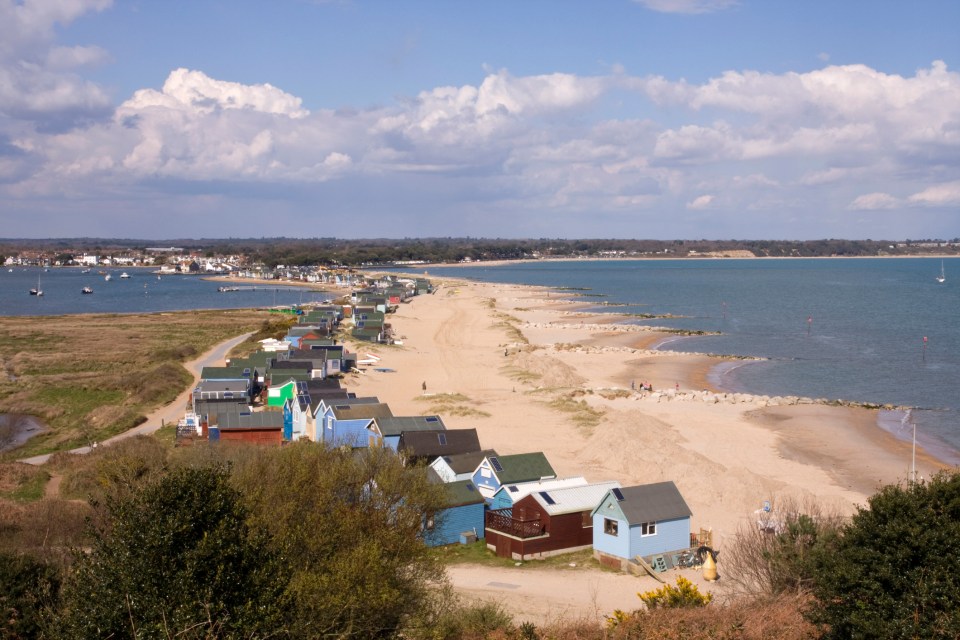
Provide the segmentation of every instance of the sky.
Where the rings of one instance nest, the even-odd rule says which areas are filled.
[[[0,238],[96,237],[145,239],[282,237],[399,238],[434,237],[720,239],[953,239],[960,231],[960,0],[406,0],[0,0]]]

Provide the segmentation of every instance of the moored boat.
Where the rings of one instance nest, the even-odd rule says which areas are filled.
[[[82,288],[81,293],[84,294],[92,294],[93,292],[92,288],[88,286],[86,286]]]

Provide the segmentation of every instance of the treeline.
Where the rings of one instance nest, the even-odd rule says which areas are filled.
[[[705,240],[595,239],[492,239],[470,238],[367,239],[312,238],[307,239],[278,237],[241,239],[179,239],[150,241],[123,239],[0,240],[0,257],[15,255],[21,251],[44,251],[51,257],[66,258],[79,253],[109,254],[126,251],[143,252],[147,247],[175,246],[187,253],[209,256],[242,255],[272,267],[280,264],[293,266],[320,265],[383,265],[399,262],[422,261],[431,263],[446,262],[532,259],[566,257],[649,257],[676,258],[727,252],[747,252],[758,257],[805,257],[960,254],[960,237],[949,240],[908,240],[904,241],[828,239],[801,241],[771,240]]]

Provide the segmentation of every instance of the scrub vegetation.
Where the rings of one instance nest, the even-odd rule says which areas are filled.
[[[25,445],[5,454],[6,460],[59,451],[96,442],[142,423],[147,413],[175,399],[191,383],[192,376],[182,365],[225,340],[247,332],[272,335],[289,319],[254,310],[232,310],[149,314],[40,317],[0,317],[0,369],[6,372],[7,382],[0,387],[0,413],[34,415],[50,429],[30,439]]]

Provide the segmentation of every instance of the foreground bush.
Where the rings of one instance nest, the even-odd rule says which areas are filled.
[[[262,539],[250,527],[238,493],[229,486],[226,472],[220,468],[179,469],[121,498],[108,497],[104,525],[92,532],[93,541],[90,553],[78,552],[74,569],[65,582],[59,614],[51,623],[53,634],[65,638],[126,637],[149,638],[269,637],[284,626],[283,582],[279,564]]]
[[[940,473],[928,482],[886,487],[869,499],[867,508],[861,508],[834,543],[817,554],[814,593],[817,597],[811,619],[826,625],[828,638],[960,638],[960,477],[960,473]]]

